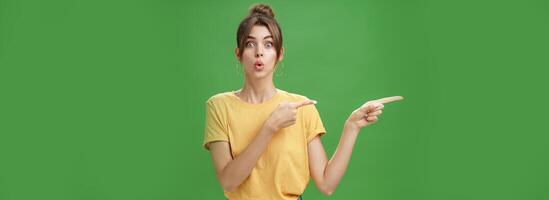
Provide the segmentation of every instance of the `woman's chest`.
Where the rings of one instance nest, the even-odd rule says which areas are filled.
[[[269,117],[271,112],[259,111],[257,112],[249,112],[233,113],[233,115],[229,117],[228,129],[229,137],[229,141],[233,155],[236,156],[243,152],[247,147],[260,133],[263,126]],[[301,154],[305,151],[306,145],[306,134],[301,117],[296,116],[296,120],[293,125],[283,128],[274,133],[265,150],[265,154],[291,154],[296,152]]]

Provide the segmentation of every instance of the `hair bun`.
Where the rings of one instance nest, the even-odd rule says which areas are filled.
[[[275,15],[273,11],[270,6],[269,6],[265,4],[254,4],[250,9],[250,15],[258,14],[260,15],[264,15],[271,18],[274,18]]]

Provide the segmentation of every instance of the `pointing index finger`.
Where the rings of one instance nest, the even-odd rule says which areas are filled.
[[[293,105],[295,108],[299,108],[303,106],[314,104],[318,103],[317,102],[313,100],[306,100],[304,101],[298,102],[294,102]]]
[[[376,100],[375,101],[379,103],[384,104],[393,102],[402,100],[404,98],[401,96],[394,96],[390,97],[387,97]]]

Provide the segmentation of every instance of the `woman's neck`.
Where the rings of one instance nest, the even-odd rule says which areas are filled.
[[[277,91],[272,81],[264,81],[256,82],[252,83],[246,80],[242,89],[236,92],[236,94],[240,99],[249,103],[261,103],[271,98],[275,95]]]

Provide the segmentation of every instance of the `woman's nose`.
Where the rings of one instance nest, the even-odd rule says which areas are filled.
[[[255,54],[256,58],[261,57],[263,57],[263,48],[262,47],[258,47],[256,50],[256,56]]]

